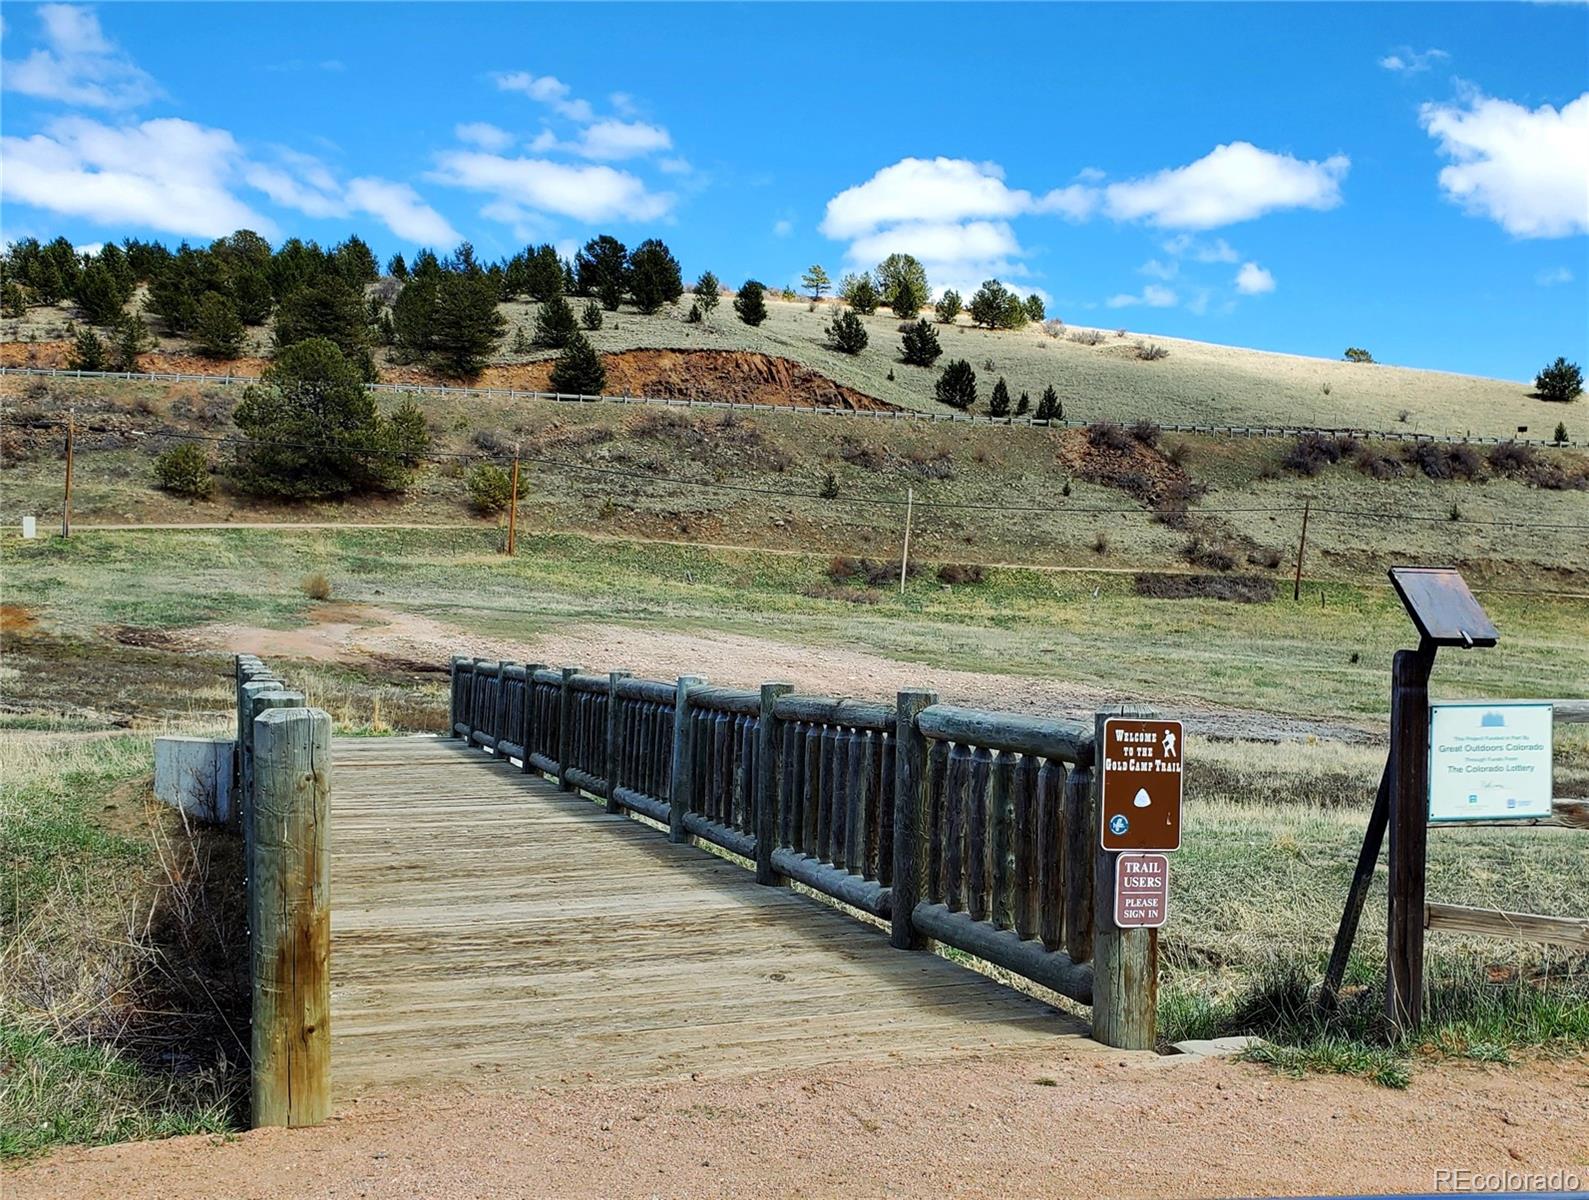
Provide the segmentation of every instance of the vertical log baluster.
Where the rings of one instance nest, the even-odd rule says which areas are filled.
[[[1038,903],[1036,857],[1037,843],[1036,806],[1038,759],[1031,755],[1022,755],[1013,768],[1011,783],[1013,807],[1013,925],[1022,940],[1036,937],[1038,930],[1037,911]]]
[[[1038,773],[1037,800],[1038,843],[1037,858],[1038,925],[1040,937],[1046,949],[1053,950],[1061,947],[1065,904],[1065,894],[1063,864],[1065,859],[1062,817],[1062,797],[1064,793],[1065,765],[1057,760],[1045,759]]]
[[[992,762],[991,750],[978,746],[972,755],[966,824],[967,836],[967,911],[974,921],[987,920],[989,866],[988,828],[989,780]]]
[[[991,880],[990,918],[996,929],[1009,929],[1013,924],[1013,892],[1014,858],[1011,837],[1014,822],[1012,782],[1016,757],[1012,752],[1001,750],[993,761],[990,774],[988,807],[989,819],[989,849],[992,873]]]
[[[945,796],[950,748],[946,741],[933,741],[928,755],[927,802],[927,861],[926,882],[927,898],[930,903],[944,902],[943,881],[943,864],[945,853]]]
[[[1094,859],[1099,853],[1093,810],[1093,772],[1089,768],[1071,769],[1066,785],[1064,807],[1064,827],[1065,947],[1075,962],[1092,960],[1094,952]]]
[[[944,902],[951,912],[964,910],[965,825],[969,801],[971,752],[965,744],[955,743],[950,751],[945,789],[944,878]]]

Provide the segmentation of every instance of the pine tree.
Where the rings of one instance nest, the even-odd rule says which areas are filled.
[[[1018,399],[1014,411],[1016,416],[1026,416],[1031,410],[1031,403],[1028,391],[1023,390]]]
[[[907,277],[899,280],[896,284],[892,298],[888,301],[895,315],[903,319],[914,318],[926,301],[927,293],[913,278]]]
[[[274,338],[277,353],[303,341],[322,338],[332,341],[347,359],[359,368],[367,380],[374,380],[374,365],[368,347],[368,330],[362,296],[337,274],[326,274],[314,282],[299,288],[281,301],[275,317]]]
[[[98,372],[106,369],[106,353],[104,344],[91,327],[84,326],[75,336],[72,347],[67,357],[67,367],[73,370]]]
[[[831,282],[824,268],[814,263],[802,277],[802,286],[809,290],[814,301],[820,301],[823,293],[831,288]]]
[[[588,241],[576,256],[574,266],[579,295],[596,296],[609,311],[616,311],[625,288],[628,258],[626,247],[611,235],[601,235]]]
[[[966,360],[951,360],[944,369],[935,384],[935,397],[938,401],[961,411],[967,410],[974,405],[977,399],[976,377],[974,371]]]
[[[141,316],[134,314],[124,314],[115,325],[116,332],[110,357],[110,369],[129,373],[138,370],[138,356],[153,346],[153,340]]]
[[[498,310],[499,289],[496,283],[486,272],[466,270],[446,272],[437,283],[430,342],[430,357],[436,369],[451,378],[467,378],[476,375],[486,364],[506,331],[506,320]]]
[[[935,306],[935,315],[940,323],[948,324],[953,323],[962,310],[962,300],[959,293],[952,289],[945,291]]]
[[[1027,308],[1023,301],[1014,293],[1010,292],[1005,303],[1003,316],[1000,322],[1000,327],[1006,329],[1019,329],[1024,327],[1029,321]]]
[[[559,349],[567,347],[578,334],[577,323],[572,309],[562,295],[556,295],[543,302],[537,315],[535,330],[535,340],[538,345]]]
[[[627,276],[629,289],[636,305],[642,313],[651,314],[659,311],[664,304],[676,302],[683,294],[682,276],[678,262],[664,243],[657,239],[648,239],[640,244],[629,256]],[[618,306],[614,303],[606,306],[612,311]]]
[[[583,334],[576,331],[554,364],[550,380],[553,389],[556,393],[591,396],[601,395],[606,385],[606,373],[600,357]]]
[[[906,328],[902,336],[903,361],[908,364],[929,367],[940,357],[942,350],[936,330],[926,319],[920,319]]]
[[[313,338],[282,348],[258,385],[248,388],[234,415],[235,424],[249,441],[239,446],[232,469],[235,482],[244,492],[293,500],[324,499],[371,491],[397,491],[405,487],[410,473],[395,454],[370,452],[372,447],[383,451],[392,447],[392,434],[366,385],[360,364],[348,360],[330,339]]]
[[[1008,318],[1010,301],[1017,299],[1002,283],[995,279],[985,280],[973,296],[967,309],[974,324],[991,329],[1002,328]]]
[[[758,326],[766,320],[768,314],[765,303],[765,286],[761,283],[753,279],[745,282],[734,299],[734,307],[741,321],[747,325]]]
[[[1540,398],[1547,401],[1568,402],[1576,398],[1582,390],[1583,378],[1582,371],[1576,363],[1569,362],[1563,357],[1558,357],[1554,362],[1541,370],[1535,378],[1536,390]]]
[[[854,355],[859,354],[868,344],[869,337],[864,324],[856,313],[850,310],[841,310],[833,319],[828,328],[828,342],[832,348],[847,354]]]
[[[224,296],[214,291],[206,293],[199,303],[194,325],[194,340],[199,353],[207,357],[227,360],[237,358],[245,342],[245,328],[232,302]]]
[[[710,315],[720,301],[721,283],[712,271],[703,271],[694,286],[695,303],[698,305],[703,318]]]
[[[880,299],[879,292],[869,273],[862,273],[858,275],[846,276],[841,298],[858,312],[864,315],[871,315],[875,313]]]
[[[1024,308],[1027,318],[1033,322],[1042,322],[1046,316],[1046,305],[1039,294],[1033,293],[1027,296],[1024,302]]]
[[[86,266],[79,276],[73,298],[87,320],[96,325],[110,325],[119,314],[131,290],[125,290],[109,268],[97,260]]]
[[[387,267],[387,273],[391,276],[400,280],[407,280],[409,273],[405,259],[401,253],[395,253],[389,261]]]
[[[1564,445],[1568,440],[1568,432],[1564,422],[1558,422],[1553,435],[1553,441],[1558,445]]]
[[[883,304],[888,304],[901,318],[913,316],[926,301],[930,293],[927,277],[922,264],[912,255],[895,252],[886,257],[873,272]],[[899,295],[902,287],[910,289],[906,298]],[[913,306],[909,304],[909,296],[917,297]]]
[[[1052,384],[1046,385],[1040,397],[1035,414],[1036,419],[1042,421],[1054,421],[1063,419],[1062,405]]]
[[[544,301],[554,295],[562,295],[565,290],[565,269],[555,247],[549,243],[537,246],[527,257],[524,272],[524,290],[534,299]]]
[[[603,309],[594,301],[588,301],[582,311],[581,322],[586,331],[596,331],[602,328],[604,320]]]
[[[994,386],[990,399],[989,410],[990,416],[997,418],[1009,417],[1011,410],[1011,400],[1005,379],[1001,375]]]
[[[431,349],[431,339],[438,287],[438,276],[413,273],[392,303],[393,343],[400,361],[409,362],[421,362],[427,358]]]

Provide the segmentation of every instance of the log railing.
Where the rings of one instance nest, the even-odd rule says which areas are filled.
[[[795,694],[788,684],[767,683],[758,691],[711,686],[694,676],[666,682],[457,657],[453,660],[451,729],[456,736],[598,800],[667,826],[675,842],[692,837],[753,863],[761,883],[793,881],[889,924],[893,945],[908,950],[943,943],[1094,1008],[1094,1035],[1121,1047],[1153,1046],[1157,942],[1151,931],[1116,931],[1102,908],[1093,765],[1096,724],[939,705],[931,693],[903,692],[895,705]],[[1108,968],[1112,984],[1094,990],[1095,970]]]

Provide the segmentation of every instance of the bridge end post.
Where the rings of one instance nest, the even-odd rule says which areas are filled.
[[[573,744],[572,714],[573,692],[570,680],[579,671],[577,666],[563,666],[561,670],[560,688],[558,702],[558,766],[557,781],[560,791],[570,791],[574,786],[568,776]]]
[[[912,914],[923,893],[925,861],[921,853],[922,832],[926,824],[927,776],[927,740],[916,724],[921,711],[937,702],[937,694],[929,691],[913,690],[898,692],[895,749],[894,796],[888,799],[894,806],[893,832],[891,944],[895,949],[925,950],[928,939],[913,925]]]
[[[685,816],[690,800],[693,767],[689,715],[689,693],[691,688],[706,683],[705,677],[681,676],[677,678],[672,744],[672,768],[670,786],[670,821],[669,838],[672,843],[683,843],[686,839]]]
[[[774,709],[777,698],[792,691],[793,685],[786,682],[770,682],[761,684],[756,748],[754,789],[756,852],[756,879],[759,884],[774,885],[779,881],[772,865],[772,855],[776,846],[780,772],[778,768],[778,756],[781,752],[782,742]]]
[[[1095,1040],[1119,1049],[1148,1050],[1155,1046],[1158,985],[1158,930],[1154,928],[1120,929],[1115,922],[1115,863],[1119,854],[1102,850],[1098,825],[1103,774],[1104,724],[1108,716],[1153,717],[1152,709],[1124,708],[1114,713],[1095,713],[1094,763],[1087,825],[1094,864],[1093,905],[1093,954],[1094,976],[1092,1035]]]
[[[607,791],[605,809],[610,814],[618,814],[624,811],[614,796],[618,786],[619,741],[620,731],[619,711],[620,703],[617,688],[620,680],[631,676],[632,672],[625,670],[614,670],[609,673],[604,748],[604,777]]]
[[[328,834],[331,720],[319,708],[291,707],[263,711],[255,720],[254,837],[249,851],[252,1015],[251,1052],[251,1126],[314,1126],[331,1116],[329,955],[330,923]]]
[[[464,705],[462,700],[463,690],[467,685],[464,678],[463,664],[468,664],[467,670],[472,671],[473,661],[467,657],[454,655],[451,659],[449,678],[450,688],[449,718],[447,732],[449,738],[460,738],[459,726],[462,721]]]

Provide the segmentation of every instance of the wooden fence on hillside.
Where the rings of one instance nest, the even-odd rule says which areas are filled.
[[[1150,1048],[1155,1037],[1157,931],[1115,929],[1112,857],[1097,847],[1096,723],[943,706],[931,692],[901,692],[895,705],[794,694],[788,684],[768,683],[756,691],[716,687],[689,675],[671,682],[459,657],[451,665],[452,734],[605,802],[609,811],[634,813],[665,826],[674,842],[695,837],[752,864],[762,884],[790,880],[888,924],[894,947],[919,950],[939,941],[1092,1008],[1094,1037],[1117,1047]]]
[[[856,409],[827,405],[775,405],[684,397],[574,394],[491,387],[470,387],[408,383],[372,383],[369,390],[393,393],[521,400],[540,400],[572,404],[601,403],[780,413],[786,412],[889,421],[922,421],[1065,429],[1084,428],[1098,420],[1040,419],[1030,415],[998,417],[953,411],[917,410],[894,407],[883,409]],[[1292,437],[1315,434],[1410,443],[1429,442],[1486,445],[1513,443],[1552,448],[1579,448],[1589,446],[1589,441],[1448,433],[1434,434],[1405,429],[1390,430],[1361,427],[1324,427],[1265,423],[1229,424],[1154,422],[1162,432],[1253,438]],[[56,378],[97,379],[149,382],[184,382],[243,387],[260,382],[257,376],[170,372],[115,372],[33,367],[0,367],[0,375],[25,375]],[[1118,420],[1132,421],[1127,413]]]

